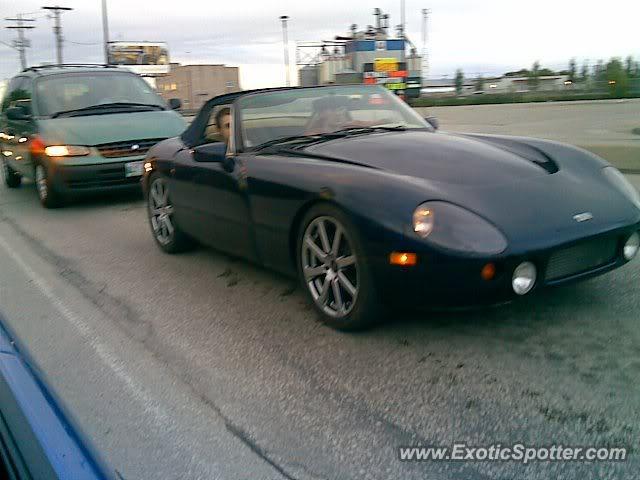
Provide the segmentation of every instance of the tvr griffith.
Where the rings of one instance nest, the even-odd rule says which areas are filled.
[[[161,142],[148,151],[144,166],[143,187],[148,203],[148,215],[154,239],[164,252],[180,252],[199,242],[298,278],[324,323],[342,330],[362,328],[377,320],[387,305],[469,305],[496,303],[531,294],[538,289],[592,277],[622,266],[636,255],[640,242],[640,197],[635,189],[616,168],[592,153],[556,142],[520,137],[442,133],[431,118],[426,120],[391,92],[378,86],[348,85],[304,88],[281,88],[227,94],[208,100],[184,134]]]

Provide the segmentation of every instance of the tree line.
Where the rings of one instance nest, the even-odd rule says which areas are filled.
[[[577,85],[584,89],[608,88],[612,96],[622,96],[628,93],[631,81],[640,81],[640,61],[635,61],[632,56],[628,56],[624,61],[618,57],[613,57],[605,65],[604,60],[599,60],[594,65],[590,65],[588,61],[584,62],[578,71],[577,61],[573,58],[569,61],[567,70],[556,71],[546,68],[542,68],[539,61],[534,62],[530,69],[524,68],[520,70],[505,73],[504,77],[526,77],[529,90],[535,91],[539,89],[541,77],[559,75],[567,75],[569,85]],[[464,87],[465,77],[462,69],[457,69],[455,76],[455,87],[457,94],[461,94]],[[481,75],[474,80],[474,91],[484,91],[485,79]]]

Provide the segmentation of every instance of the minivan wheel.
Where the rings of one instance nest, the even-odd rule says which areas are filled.
[[[4,180],[5,185],[9,188],[18,188],[21,184],[21,175],[14,171],[8,164],[8,162],[3,159],[2,162],[2,168]]]
[[[186,251],[195,246],[195,241],[180,229],[175,220],[174,215],[174,208],[171,199],[168,182],[161,176],[154,174],[149,181],[149,187],[147,195],[147,210],[152,233],[156,242],[161,249],[167,253],[176,253]]]
[[[298,235],[297,248],[297,259],[299,276],[304,289],[322,322],[333,328],[346,331],[360,330],[372,326],[380,319],[381,307],[376,296],[372,277],[369,266],[366,261],[366,255],[357,231],[350,221],[347,215],[332,205],[326,204],[312,207],[302,221]]]
[[[48,170],[43,164],[38,163],[35,168],[35,178],[36,186],[40,202],[45,208],[56,208],[62,206],[62,199],[60,194],[55,189],[52,184]]]

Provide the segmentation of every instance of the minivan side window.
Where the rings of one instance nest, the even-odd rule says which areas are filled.
[[[27,77],[16,77],[10,81],[4,98],[2,104],[2,111],[3,111],[12,106],[23,105],[30,110],[31,91],[31,79]]]
[[[17,89],[19,85],[22,81],[24,77],[14,77],[9,83],[6,90],[2,103],[2,111],[5,111],[10,105],[12,97]]]

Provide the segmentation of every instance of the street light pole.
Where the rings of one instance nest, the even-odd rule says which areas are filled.
[[[282,23],[283,34],[284,56],[285,65],[286,71],[286,85],[289,86],[291,85],[290,78],[289,53],[288,37],[287,24],[289,17],[285,15],[279,17]]]
[[[102,14],[103,32],[104,52],[105,64],[109,63],[108,49],[109,37],[108,17],[107,6],[107,0],[102,0]]]
[[[428,21],[431,10],[425,7],[422,11],[423,18],[422,31],[422,80],[423,84],[425,83],[429,73],[429,52],[427,47],[428,41]]]

